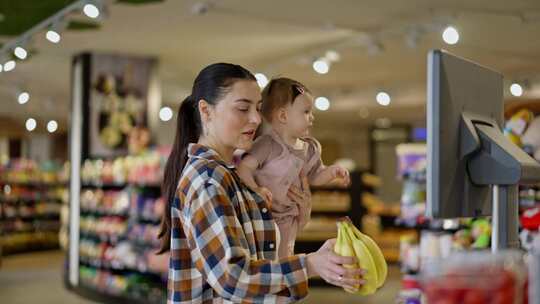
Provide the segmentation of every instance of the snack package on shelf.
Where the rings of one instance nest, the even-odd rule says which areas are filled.
[[[163,170],[169,151],[166,149],[159,148],[148,150],[135,156],[131,156],[119,157],[113,160],[104,160],[100,159],[94,160],[88,159],[84,161],[81,171],[81,177],[84,184],[91,184],[95,185],[108,184],[123,184],[127,183],[141,185],[159,185],[163,175]]]
[[[466,303],[493,304],[497,303],[520,304],[527,303],[528,294],[527,287],[527,269],[521,251],[505,251],[494,254],[488,251],[477,251],[479,252],[456,253],[445,259],[433,260],[422,265],[422,287],[425,294],[427,303],[434,304],[462,304]]]
[[[400,224],[411,227],[418,225],[423,219],[425,211],[426,197],[426,168],[427,164],[426,151],[426,144],[400,144],[396,149],[398,157],[398,177],[403,180],[403,188],[401,200],[401,207]]]
[[[400,256],[399,260],[401,265],[401,273],[417,273],[420,269],[420,247],[417,235],[412,234],[408,234],[400,237]]]

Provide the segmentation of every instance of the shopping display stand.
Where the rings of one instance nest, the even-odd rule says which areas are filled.
[[[67,288],[85,297],[107,303],[161,303],[165,300],[167,271],[165,256],[157,256],[159,223],[164,207],[161,198],[160,184],[167,149],[147,148],[156,129],[160,99],[154,59],[122,55],[84,53],[73,58],[72,73],[72,95],[70,140],[70,192],[68,257],[66,262],[65,281]]]
[[[3,254],[8,254],[55,249],[59,248],[60,212],[66,200],[66,177],[61,166],[53,171],[42,171],[35,162],[28,160],[18,160],[11,163],[1,170],[0,185],[0,242],[3,246]]]

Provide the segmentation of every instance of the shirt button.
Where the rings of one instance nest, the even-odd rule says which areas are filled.
[[[262,211],[262,213],[267,213],[268,209],[267,211],[267,208],[263,208]]]
[[[275,246],[274,243],[270,243],[269,246],[270,249],[274,249]]]

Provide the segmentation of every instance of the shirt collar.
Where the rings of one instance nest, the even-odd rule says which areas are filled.
[[[214,150],[206,146],[199,144],[193,143],[188,145],[188,157],[190,157],[210,160],[211,161],[215,161],[230,169],[235,169],[235,165],[233,164],[226,163],[218,153]]]

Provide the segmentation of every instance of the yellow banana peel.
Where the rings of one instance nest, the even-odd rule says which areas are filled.
[[[338,222],[338,235],[334,250],[337,254],[344,256],[354,256],[359,260],[359,264],[351,265],[343,265],[347,268],[357,268],[359,267],[367,271],[362,277],[365,282],[365,284],[355,290],[344,289],[348,292],[363,295],[369,295],[373,293],[384,284],[387,276],[387,264],[381,251],[377,244],[368,236],[360,232],[352,223],[348,217],[343,220]]]
[[[338,234],[336,243],[334,247],[334,252],[342,256],[349,257],[355,257],[355,252],[352,246],[352,242],[344,228],[342,223],[338,221]],[[359,284],[353,288],[355,289],[344,288],[344,290],[350,293],[355,293],[359,290],[360,286]],[[358,264],[349,264],[347,265],[342,265],[346,268],[351,269],[355,269],[359,267]],[[358,276],[354,278],[359,278]]]

